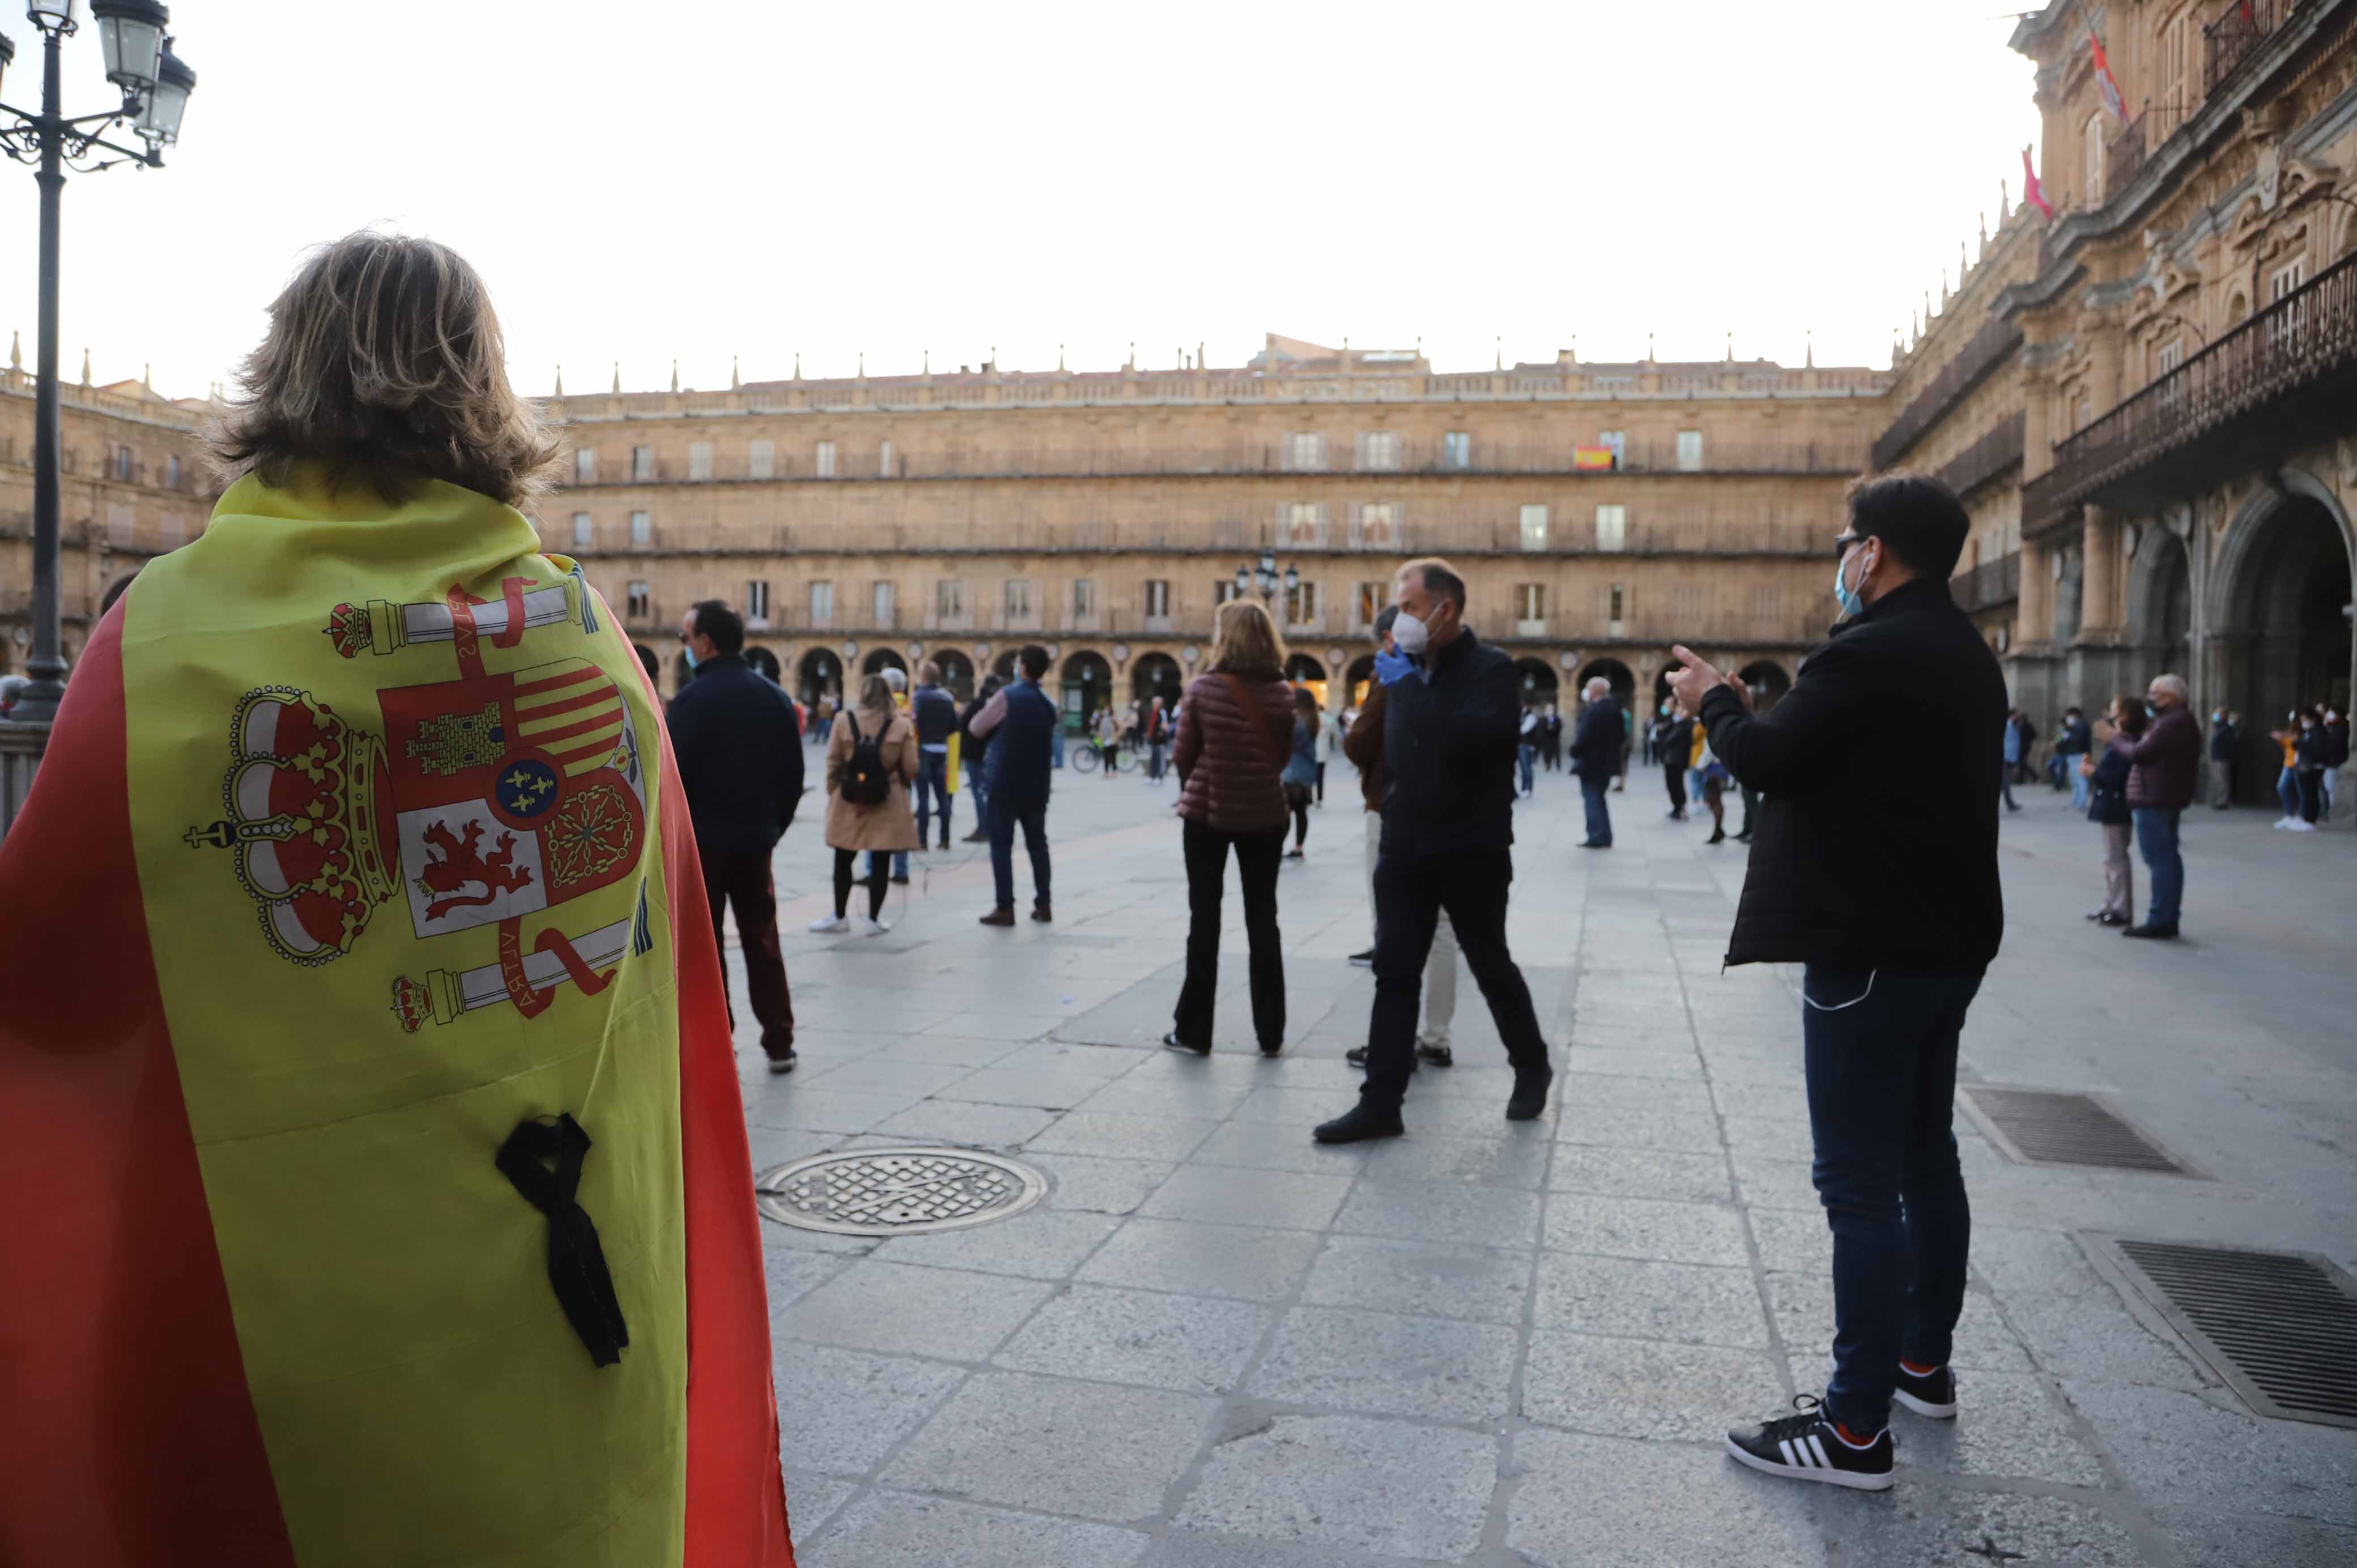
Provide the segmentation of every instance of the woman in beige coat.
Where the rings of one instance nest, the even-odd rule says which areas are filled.
[[[812,923],[813,932],[842,932],[852,929],[845,916],[859,854],[913,850],[920,845],[909,792],[918,768],[919,748],[910,720],[895,710],[890,687],[881,674],[870,674],[861,682],[857,703],[838,715],[831,732],[827,755],[825,841],[834,853],[833,917]],[[870,806],[845,800],[842,788],[859,737],[877,740],[888,787],[885,800]],[[878,919],[887,892],[885,854],[870,857],[867,913],[859,925],[860,935],[876,936],[888,929]]]

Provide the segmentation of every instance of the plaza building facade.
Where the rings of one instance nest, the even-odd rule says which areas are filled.
[[[662,656],[669,686],[684,677],[675,630],[689,605],[716,597],[746,614],[749,643],[776,659],[784,683],[808,699],[838,695],[863,672],[933,660],[959,690],[1037,641],[1055,656],[1050,685],[1073,723],[1103,705],[1176,693],[1205,660],[1215,607],[1271,568],[1270,601],[1294,654],[1291,672],[1339,710],[1371,665],[1370,627],[1405,559],[1439,553],[1467,577],[1469,625],[1518,657],[1530,699],[1551,703],[1592,671],[1649,701],[1679,639],[1779,689],[1830,618],[1825,579],[1845,485],[1862,469],[1883,409],[1884,371],[1757,361],[1583,363],[1574,355],[1471,372],[1439,372],[1418,352],[1335,349],[1273,336],[1245,366],[1214,369],[1181,351],[1173,369],[1020,372],[988,365],[911,375],[750,382],[715,392],[561,393],[551,402],[569,437],[560,490],[535,509],[546,546],[578,557],[641,646]]]
[[[2001,209],[1999,224],[1896,366],[1893,420],[1875,443],[1876,467],[1932,468],[1969,483],[1977,532],[1958,590],[2006,655],[2018,701],[2044,724],[2072,702],[2092,709],[2167,671],[2188,678],[2198,711],[2237,710],[2244,739],[2235,792],[2251,802],[2271,800],[2278,757],[2267,735],[2295,704],[2328,703],[2346,714],[2357,667],[2351,637],[2357,486],[2357,0],[2185,0],[2100,7],[2062,0],[2018,21],[2011,45],[2036,62],[2045,197],[2054,214]]]
[[[171,400],[157,393],[143,380],[92,386],[86,360],[81,382],[60,385],[60,577],[61,643],[69,663],[79,656],[108,587],[133,575],[149,558],[178,547],[202,532],[219,489],[199,457],[199,432],[212,405],[206,400]],[[22,364],[19,346],[0,375],[0,675],[21,673],[31,645],[34,377]]]

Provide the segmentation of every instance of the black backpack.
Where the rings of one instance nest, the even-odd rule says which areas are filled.
[[[855,744],[839,779],[839,795],[845,801],[863,807],[882,804],[889,796],[889,774],[881,754],[879,737],[864,736],[854,711],[846,708],[844,717],[850,725]]]

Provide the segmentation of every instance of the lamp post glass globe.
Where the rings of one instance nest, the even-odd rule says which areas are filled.
[[[196,82],[196,75],[167,46],[161,56],[156,85],[147,91],[134,130],[155,147],[175,144],[189,94]]]
[[[127,95],[144,92],[156,84],[169,13],[158,0],[91,0],[91,12],[97,22],[108,80],[123,88]]]
[[[38,27],[46,30],[70,32],[78,24],[79,0],[27,0],[27,12],[28,19]]]
[[[1237,596],[1241,597],[1249,593],[1252,585],[1252,579],[1250,567],[1240,564],[1237,570],[1235,582],[1236,584]]]
[[[1288,564],[1285,573],[1285,585],[1289,596],[1295,593],[1299,585],[1300,576],[1297,565]]]

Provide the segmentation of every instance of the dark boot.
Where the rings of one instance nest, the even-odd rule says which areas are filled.
[[[1010,907],[1001,907],[980,918],[979,923],[986,926],[1011,927],[1016,923],[1014,909]]]
[[[1336,1144],[1401,1136],[1405,1130],[1398,1111],[1374,1111],[1362,1101],[1348,1112],[1316,1127],[1313,1135],[1316,1143]]]
[[[1534,1070],[1517,1072],[1513,1090],[1507,1104],[1505,1114],[1507,1121],[1534,1121],[1543,1112],[1555,1074],[1551,1066],[1543,1065]]]

